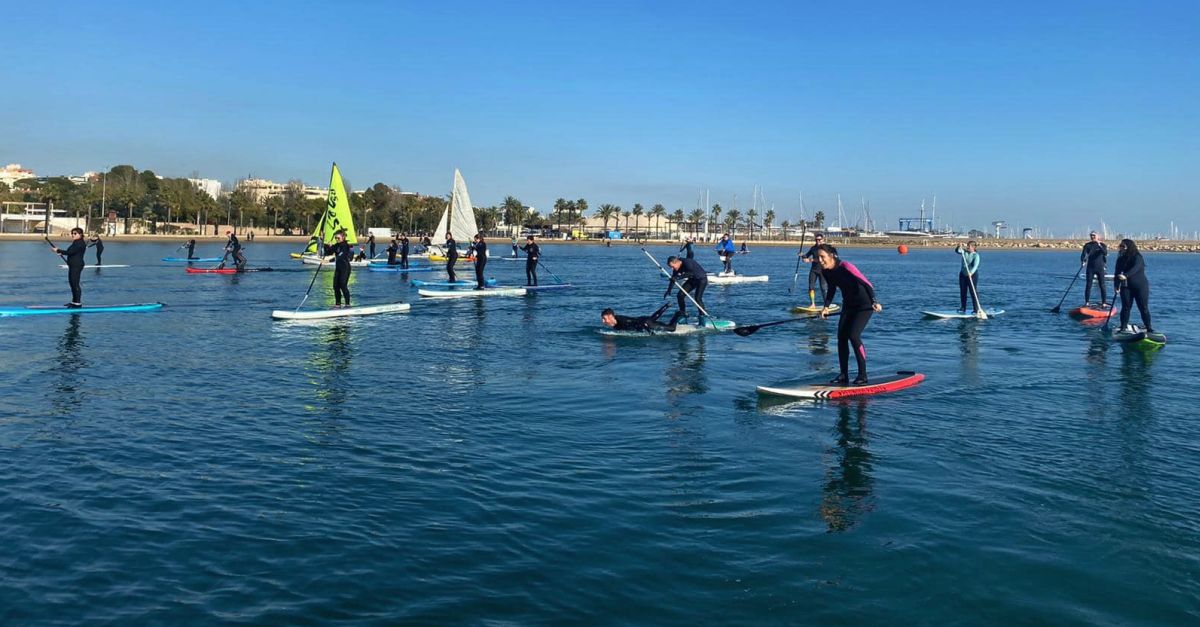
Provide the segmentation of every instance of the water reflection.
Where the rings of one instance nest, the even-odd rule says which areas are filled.
[[[81,374],[86,373],[90,365],[85,356],[86,343],[81,333],[81,314],[69,315],[65,330],[58,343],[58,358],[52,365],[50,370],[56,374],[56,381],[50,400],[51,414],[55,416],[71,416],[82,409],[84,385],[80,378]]]
[[[703,334],[696,336],[696,342],[680,342],[676,348],[674,358],[665,373],[669,417],[677,417],[680,400],[685,396],[707,392],[709,388],[704,366],[707,354],[706,349],[706,339]]]
[[[958,335],[961,348],[961,362],[964,372],[966,382],[973,385],[977,385],[981,383],[979,375],[979,348],[980,326],[976,320],[962,320],[959,324]]]
[[[866,420],[868,402],[864,399],[840,404],[838,408],[839,418],[834,431],[836,442],[827,452],[828,465],[819,512],[821,517],[827,524],[827,531],[831,533],[846,531],[858,524],[865,513],[873,510],[874,504],[872,496],[873,480],[870,474],[872,467],[872,457],[868,447]]]
[[[307,361],[311,375],[310,382],[315,388],[314,396],[317,403],[306,408],[326,418],[339,419],[344,417],[343,408],[347,400],[351,379],[349,373],[352,355],[350,344],[349,327],[350,321],[338,321],[321,330],[320,339]]]

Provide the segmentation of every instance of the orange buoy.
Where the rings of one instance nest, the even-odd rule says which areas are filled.
[[[903,244],[899,245],[897,249],[899,254],[904,255],[908,254],[908,249],[907,245]]]

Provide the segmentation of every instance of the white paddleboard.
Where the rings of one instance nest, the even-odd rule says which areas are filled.
[[[410,311],[411,306],[407,303],[392,303],[379,305],[354,307],[335,309],[298,311],[292,310],[274,310],[271,315],[273,319],[290,320],[308,320],[371,315],[402,312]]]
[[[528,294],[524,288],[488,288],[483,290],[436,290],[418,289],[419,295],[423,297],[440,298],[467,298],[501,296],[522,296]]]
[[[124,264],[103,264],[101,265],[85,264],[84,268],[125,268],[130,267],[130,265]],[[59,267],[62,268],[67,268],[68,266],[64,264],[60,264]]]
[[[675,331],[657,330],[652,332],[619,330],[608,328],[600,329],[599,333],[604,335],[630,337],[655,336],[676,336],[687,335],[704,332],[712,332],[727,331],[736,328],[736,322],[729,320],[706,320],[704,327],[684,322],[677,324]]]
[[[708,284],[728,284],[758,282],[766,282],[770,279],[768,275],[739,275],[731,273],[721,273],[717,274],[708,274]]]
[[[921,311],[924,316],[931,319],[978,319],[978,315],[970,312],[960,313],[957,311]],[[990,309],[992,310],[984,310],[988,318],[1004,314],[1005,310]]]
[[[806,399],[829,399],[858,396],[866,396],[896,391],[917,385],[925,378],[923,374],[910,371],[902,371],[892,375],[876,378],[872,378],[868,384],[859,386],[851,385],[812,384],[782,387],[757,386],[757,391],[762,395]]]
[[[319,265],[323,267],[328,267],[333,268],[336,264],[333,256],[326,257],[323,262],[319,256],[313,255],[302,255],[300,259],[304,265]],[[372,264],[371,260],[352,260],[350,263],[351,267],[368,267]]]

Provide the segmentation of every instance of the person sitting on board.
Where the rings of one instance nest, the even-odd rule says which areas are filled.
[[[820,232],[814,235],[814,243],[807,252],[799,251],[797,254],[801,256],[801,261],[807,263],[811,263],[808,278],[808,291],[810,298],[810,306],[815,306],[815,287],[819,286],[820,294],[824,297],[827,287],[820,265],[816,258],[816,253],[818,249],[824,242],[824,237]],[[828,302],[823,302],[824,307],[828,305]]]
[[[882,306],[877,302],[873,286],[853,264],[840,260],[836,248],[829,244],[821,244],[817,250],[816,256],[828,286],[824,302],[831,303],[837,290],[842,292],[841,318],[838,327],[838,348],[840,375],[831,381],[832,385],[848,385],[848,350],[853,346],[859,374],[853,381],[853,385],[865,385],[869,382],[867,370],[867,355],[861,336],[872,314],[882,310]],[[827,318],[830,306],[826,305],[820,312],[821,318]]]
[[[102,256],[104,249],[104,244],[98,233],[92,237],[89,244],[86,245],[89,247],[95,247],[96,259],[96,265],[98,266],[102,265]]]
[[[458,256],[457,244],[450,232],[447,232],[445,242],[447,263],[446,270],[449,276],[449,283],[456,283],[456,275],[454,269]]]
[[[185,245],[187,249],[187,259],[196,259],[194,251],[196,244],[196,239],[190,239]]]
[[[467,253],[468,257],[473,255],[475,260],[474,263],[477,285],[474,290],[485,290],[485,284],[484,271],[487,261],[487,246],[482,233],[477,233],[474,237],[471,245]]]
[[[962,264],[959,272],[960,304],[959,313],[965,313],[966,304],[968,293],[972,299],[973,313],[978,314],[980,309],[978,299],[978,269],[980,265],[980,257],[977,251],[977,242],[971,239],[966,245],[965,250],[960,244],[954,248],[955,252],[961,255]]]
[[[736,252],[735,246],[729,234],[725,233],[721,237],[716,247],[718,254],[724,265],[723,273],[733,274],[732,262],[733,256]]]
[[[396,264],[396,257],[399,247],[397,240],[393,237],[388,246],[385,250],[387,254],[387,265],[391,266]]]
[[[526,253],[526,266],[527,286],[538,286],[537,266],[540,256],[540,247],[534,240],[534,235],[528,235],[526,244],[519,249]]]
[[[680,290],[677,296],[678,311],[681,318],[686,317],[686,294],[690,294],[699,307],[703,307],[703,294],[708,284],[707,273],[695,259],[681,259],[675,256],[670,256],[666,262],[672,271],[664,298],[668,298],[678,282]],[[698,326],[704,326],[704,316],[702,310],[698,314]]]
[[[1084,305],[1089,305],[1092,286],[1092,280],[1094,275],[1099,286],[1101,297],[1101,307],[1107,306],[1105,279],[1107,258],[1107,246],[1102,242],[1098,232],[1092,231],[1089,235],[1090,241],[1084,244],[1081,254],[1081,269],[1085,269],[1086,276]]]
[[[410,246],[410,242],[406,235],[402,235],[400,241],[400,262],[401,268],[409,268],[408,259]]]
[[[367,253],[364,246],[360,244],[358,249],[358,253],[354,257],[354,261],[359,262],[367,260]]]
[[[678,251],[685,253],[684,257],[690,259],[694,258],[694,253],[693,248],[694,238],[690,237],[685,240],[685,241],[683,246]]]
[[[1151,321],[1151,315],[1148,304],[1150,286],[1146,276],[1144,260],[1133,239],[1122,239],[1119,244],[1119,252],[1116,264],[1114,280],[1114,290],[1120,295],[1122,308],[1120,314],[1120,326],[1123,331],[1133,332],[1129,325],[1132,303],[1136,302],[1146,332],[1154,333]]]
[[[351,260],[353,256],[353,250],[346,240],[345,230],[340,230],[335,233],[335,243],[329,248],[334,258],[335,268],[333,282],[333,287],[335,299],[335,308],[341,308],[344,297],[346,307],[351,307],[350,293],[348,289],[348,283],[351,271]]]
[[[80,227],[71,229],[72,242],[68,249],[64,250],[51,245],[51,250],[60,255],[64,255],[68,270],[68,278],[72,296],[71,302],[64,304],[68,308],[82,308],[82,293],[80,281],[82,271],[85,263],[84,258],[87,246],[83,238],[84,233]]]
[[[748,254],[747,244],[744,240],[740,247],[739,254]]]
[[[604,309],[601,313],[601,320],[606,326],[618,331],[643,331],[651,333],[658,331],[672,332],[676,330],[678,322],[684,315],[681,311],[677,311],[668,323],[660,323],[659,319],[669,307],[670,303],[665,303],[650,316],[633,317],[618,315],[610,308]]]

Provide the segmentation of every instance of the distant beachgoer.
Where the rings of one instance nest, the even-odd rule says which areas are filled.
[[[477,283],[476,290],[481,290],[485,289],[485,284],[484,271],[487,261],[487,245],[481,233],[477,233],[474,237],[472,244],[467,253],[468,257],[473,255],[475,260],[474,264]]]
[[[695,259],[679,258],[671,255],[666,262],[673,271],[668,282],[668,287],[663,297],[668,298],[678,281],[680,290],[677,296],[678,311],[680,312],[681,317],[686,316],[686,293],[691,295],[699,307],[703,307],[703,294],[708,284],[707,273]],[[698,326],[704,326],[704,316],[703,311],[698,311]]]
[[[602,323],[615,330],[624,331],[644,331],[652,333],[659,330],[670,332],[676,331],[678,321],[684,316],[683,312],[677,311],[668,323],[660,323],[659,319],[669,307],[670,303],[665,303],[650,316],[633,317],[618,315],[610,308],[604,309],[601,313]]]
[[[98,233],[91,238],[90,243],[86,246],[91,247],[95,247],[96,261],[96,265],[98,266],[102,265],[102,256],[104,248],[104,244]]]
[[[811,264],[808,276],[808,290],[810,298],[810,306],[815,306],[815,288],[819,287],[823,299],[827,288],[826,283],[816,256],[816,252],[824,242],[824,238],[822,234],[818,233],[814,236],[815,244],[806,252],[797,252],[801,257],[801,261]],[[823,301],[823,305],[828,306],[829,302]]]
[[[1144,259],[1133,240],[1124,238],[1119,244],[1119,253],[1116,264],[1114,280],[1114,288],[1120,295],[1122,307],[1120,314],[1120,325],[1123,330],[1130,331],[1129,322],[1132,304],[1136,302],[1145,330],[1152,333],[1151,315],[1148,303],[1150,291],[1150,286],[1146,276]]]
[[[333,287],[335,299],[335,308],[340,308],[344,297],[346,307],[352,306],[348,286],[351,270],[351,260],[353,256],[353,251],[351,247],[346,241],[346,235],[344,231],[338,231],[335,235],[336,242],[330,248],[334,257],[335,267],[333,282]]]
[[[962,256],[962,264],[959,275],[960,301],[959,313],[964,313],[968,294],[972,297],[973,313],[979,314],[980,309],[978,298],[978,269],[980,265],[980,257],[976,250],[976,242],[972,240],[967,242],[965,250],[960,246],[955,246],[955,252]]]
[[[60,255],[65,255],[65,260],[68,267],[68,278],[73,300],[64,306],[71,308],[77,308],[82,307],[81,273],[85,264],[84,257],[87,247],[83,237],[83,229],[76,227],[71,230],[72,242],[68,249],[64,250],[51,245],[51,250]]]
[[[839,288],[842,293],[841,319],[838,326],[838,348],[840,375],[830,382],[835,385],[848,385],[848,352],[853,347],[858,369],[858,375],[853,382],[854,385],[864,385],[869,382],[867,370],[867,355],[861,336],[873,313],[881,311],[882,307],[877,301],[872,285],[854,265],[840,260],[836,248],[828,244],[820,244],[816,256],[828,286],[824,300],[826,304],[819,313],[823,319],[829,316],[829,305]]]
[[[1098,232],[1092,231],[1089,235],[1090,240],[1083,246],[1081,256],[1081,267],[1085,269],[1086,279],[1084,305],[1090,303],[1093,276],[1099,285],[1102,306],[1107,304],[1105,279],[1107,258],[1107,246],[1102,242]]]
[[[535,243],[533,235],[528,235],[526,244],[519,249],[526,253],[526,264],[527,286],[538,286],[537,267],[540,256],[540,249],[539,244]]]

